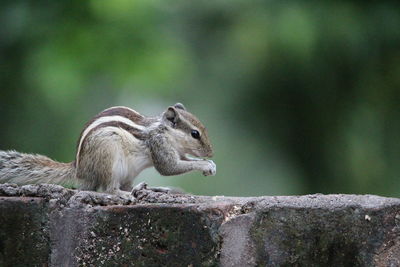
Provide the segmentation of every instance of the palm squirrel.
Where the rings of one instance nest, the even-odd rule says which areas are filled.
[[[32,184],[39,183],[62,184],[60,185],[71,184],[78,186],[81,190],[101,191],[126,196],[131,189],[134,178],[143,170],[153,165],[161,175],[177,175],[196,170],[201,171],[205,176],[216,174],[216,166],[213,161],[199,158],[207,158],[214,156],[206,128],[193,114],[189,113],[181,103],[168,107],[159,117],[146,117],[127,107],[120,106],[108,108],[97,115],[86,124],[81,133],[78,141],[75,160],[70,163],[60,163],[41,155],[26,154],[13,151],[0,151],[0,183]],[[187,155],[198,157],[193,159]]]

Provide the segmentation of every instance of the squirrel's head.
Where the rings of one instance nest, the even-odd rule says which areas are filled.
[[[178,103],[173,106],[168,107],[166,111],[163,113],[162,118],[163,123],[168,129],[168,135],[173,142],[173,145],[182,155],[187,154],[198,157],[213,157],[213,150],[208,135],[207,130],[203,124],[193,114],[189,113],[181,103]]]

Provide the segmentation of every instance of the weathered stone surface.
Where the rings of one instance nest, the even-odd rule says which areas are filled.
[[[50,251],[50,247],[48,231],[48,214],[45,202],[42,198],[30,197],[0,197],[0,266],[42,266],[47,264]]]
[[[0,185],[0,266],[182,266],[400,266],[400,199],[389,198],[367,195],[315,195],[284,197],[237,198],[196,196],[184,194],[167,194],[146,189],[136,192],[137,199],[129,200],[107,194],[69,190],[53,185],[32,185],[20,187],[13,185]]]

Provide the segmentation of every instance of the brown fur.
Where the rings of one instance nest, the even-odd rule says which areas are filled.
[[[144,169],[153,165],[162,175],[176,175],[196,170],[201,171],[205,175],[215,175],[216,165],[210,160],[187,158],[186,154],[202,157],[211,157],[213,153],[207,131],[203,124],[192,114],[187,111],[182,104],[177,104],[169,108],[158,118],[147,118],[126,107],[116,107],[110,108],[98,114],[86,124],[80,135],[80,149],[77,153],[76,161],[71,163],[59,163],[44,156],[19,153],[14,151],[0,151],[0,182],[29,183],[59,183],[74,182],[80,184],[81,189],[92,190],[102,190],[125,195],[120,190],[130,190],[133,179]],[[112,121],[99,122],[98,119],[111,116],[119,116],[125,118]],[[200,138],[196,139],[191,136],[192,129],[200,132]],[[92,126],[93,128],[86,132],[86,136],[82,136],[87,128]],[[93,125],[97,121],[98,125]]]
[[[80,151],[77,151],[80,157],[82,156],[82,151],[84,151],[86,146],[87,146],[87,139],[95,132],[105,127],[114,127],[123,129],[127,131],[133,135],[136,138],[143,141],[146,139],[146,134],[145,134],[141,131],[126,124],[122,122],[116,121],[112,121],[110,122],[105,122],[101,124],[90,130],[86,137],[83,141],[81,146]]]
[[[145,126],[149,124],[149,121],[142,115],[128,108],[124,107],[112,107],[101,112],[88,121],[84,126],[80,134],[77,144],[77,149],[80,140],[82,137],[82,135],[87,128],[94,122],[101,117],[112,116],[119,116],[124,117],[139,125],[141,125]]]

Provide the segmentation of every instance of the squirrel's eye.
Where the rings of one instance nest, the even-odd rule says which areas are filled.
[[[196,130],[192,130],[191,132],[191,136],[195,139],[199,139],[200,137],[200,133]]]

